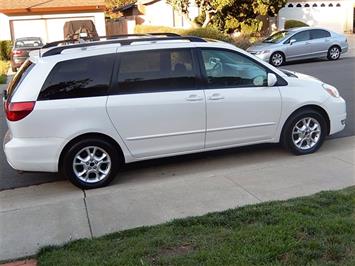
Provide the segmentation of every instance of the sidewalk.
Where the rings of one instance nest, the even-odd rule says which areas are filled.
[[[355,185],[355,137],[327,141],[318,153],[306,156],[294,156],[278,147],[243,149],[237,149],[175,160],[165,160],[156,163],[138,164],[128,168],[110,187],[87,191],[81,191],[65,181],[0,192],[0,261],[32,255],[36,253],[40,247],[47,245],[59,245],[75,239],[96,237],[113,232],[139,226],[157,224],[176,218],[201,215],[207,213],[265,201],[279,200],[308,195],[324,190],[333,190]]]
[[[346,36],[348,40],[349,46],[349,50],[347,54],[345,54],[345,56],[354,57],[355,57],[355,34],[350,34]]]

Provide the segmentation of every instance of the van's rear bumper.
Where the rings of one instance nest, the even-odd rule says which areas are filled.
[[[10,166],[16,170],[23,171],[54,172],[58,172],[58,164],[60,151],[62,144],[64,140],[59,138],[13,138],[10,131],[8,131],[5,136],[3,144],[3,148],[8,162]]]

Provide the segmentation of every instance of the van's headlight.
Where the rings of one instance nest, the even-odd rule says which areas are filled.
[[[336,98],[339,98],[340,96],[339,92],[335,87],[328,84],[323,84],[323,88],[332,96]]]

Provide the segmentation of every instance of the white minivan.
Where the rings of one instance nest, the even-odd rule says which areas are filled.
[[[236,47],[227,43],[193,37],[167,36],[128,36],[109,40],[59,46],[43,50],[37,55],[32,54],[30,58],[16,74],[5,95],[4,104],[9,129],[4,140],[4,149],[8,162],[15,170],[28,171],[60,172],[79,187],[87,189],[105,186],[113,179],[123,164],[137,161],[261,143],[281,143],[292,152],[299,155],[312,153],[319,149],[326,136],[344,130],[346,118],[346,105],[336,88],[312,77],[297,73],[280,70]]]

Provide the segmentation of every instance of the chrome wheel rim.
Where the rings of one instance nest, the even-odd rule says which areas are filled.
[[[320,124],[316,119],[309,117],[305,118],[303,118],[296,123],[293,129],[292,134],[292,139],[294,144],[298,149],[303,150],[307,150],[311,149],[318,144],[319,141],[321,136],[321,128]]]
[[[96,183],[106,178],[109,174],[111,170],[111,159],[108,153],[103,149],[99,147],[95,146],[91,146],[81,149],[75,156],[73,162],[73,169],[75,174],[78,179],[86,183]]]
[[[272,58],[272,62],[274,66],[280,66],[283,62],[283,56],[281,54],[277,53],[273,55]]]
[[[340,55],[340,51],[337,47],[333,47],[330,51],[330,57],[333,59],[338,59]]]

